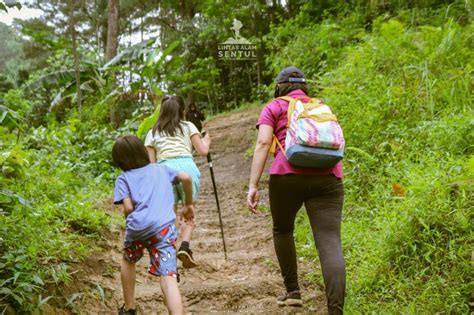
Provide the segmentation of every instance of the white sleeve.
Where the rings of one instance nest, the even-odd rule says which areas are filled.
[[[144,144],[145,146],[149,146],[154,147],[153,138],[154,138],[153,135],[153,131],[151,128],[148,132],[146,137],[145,140]]]
[[[189,137],[191,137],[196,134],[200,134],[200,133],[196,126],[191,122],[187,122],[189,129],[189,133],[190,131]]]

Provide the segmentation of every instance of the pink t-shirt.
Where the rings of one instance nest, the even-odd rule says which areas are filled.
[[[285,148],[286,127],[288,119],[287,118],[288,102],[275,99],[264,107],[257,122],[257,128],[262,124],[271,126],[282,147]],[[339,178],[343,178],[343,169],[342,162],[340,162],[332,168],[323,170],[311,168],[300,168],[291,166],[277,145],[275,153],[275,158],[269,171],[269,175],[299,174],[310,175],[324,175],[333,174]],[[303,90],[298,89],[290,92],[287,96],[295,98],[300,97],[307,97]]]

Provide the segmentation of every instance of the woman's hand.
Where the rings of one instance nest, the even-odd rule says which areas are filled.
[[[273,127],[266,125],[260,125],[256,144],[252,162],[249,184],[249,189],[247,197],[247,203],[249,208],[253,213],[257,213],[257,207],[259,200],[258,184],[265,165],[268,154],[272,143],[273,133]]]
[[[254,187],[250,187],[248,192],[247,199],[247,204],[250,211],[255,214],[257,213],[257,208],[259,201],[259,195],[258,188]]]

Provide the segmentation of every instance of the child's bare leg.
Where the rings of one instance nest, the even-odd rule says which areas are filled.
[[[125,309],[135,309],[135,299],[134,294],[135,288],[136,268],[136,264],[128,261],[126,259],[122,259],[121,270],[121,277],[123,292],[124,299]]]
[[[181,220],[180,225],[180,229],[181,237],[182,241],[190,242],[194,228],[194,223],[188,223],[183,221],[185,220]]]
[[[165,303],[167,307],[170,314],[183,314],[183,308],[182,301],[177,282],[176,278],[172,276],[160,276],[160,284],[164,297]]]

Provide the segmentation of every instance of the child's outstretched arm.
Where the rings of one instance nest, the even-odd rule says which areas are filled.
[[[203,137],[202,138],[200,134],[194,134],[191,138],[192,144],[195,149],[200,155],[205,156],[208,154],[211,141],[211,140],[208,133],[205,133],[207,134]]]
[[[134,210],[134,207],[131,198],[124,198],[123,201],[124,210],[124,214],[125,218]]]
[[[182,210],[182,214],[186,222],[187,221],[193,221],[194,219],[194,205],[192,193],[192,179],[187,173],[183,172],[179,172],[177,176],[180,181],[182,182],[185,196],[185,203]]]

